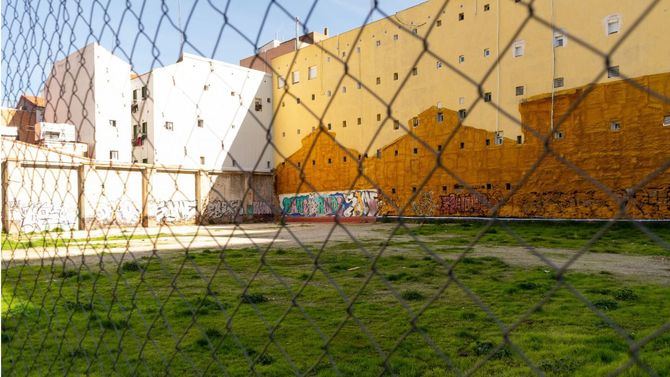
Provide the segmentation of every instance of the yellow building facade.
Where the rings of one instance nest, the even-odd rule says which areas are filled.
[[[643,77],[670,72],[670,35],[666,18],[670,11],[670,1],[616,0],[521,0],[430,0],[391,16],[330,38],[273,60],[275,116],[273,138],[276,155],[278,190],[279,195],[302,192],[345,191],[351,188],[351,181],[319,187],[324,178],[310,171],[306,146],[319,130],[327,131],[332,143],[343,151],[356,151],[362,160],[378,156],[391,145],[412,134],[427,109],[457,115],[456,124],[460,121],[470,129],[492,133],[485,140],[493,147],[525,144],[534,136],[522,127],[521,106],[541,96],[549,114],[556,112],[556,95],[594,82],[600,86],[632,78],[644,83]],[[378,177],[378,185],[362,182],[355,183],[356,189],[393,188],[412,201],[416,196],[406,192],[410,187],[397,187],[404,177],[389,173]],[[479,177],[473,185],[500,180],[513,185],[503,166],[496,166],[495,173],[501,179]],[[530,127],[552,135],[555,117],[548,116]],[[471,153],[463,153],[452,164],[467,165],[462,159],[483,160],[482,154],[471,148]],[[432,137],[436,132],[422,135],[427,144],[436,144]],[[624,117],[610,112],[601,123]],[[664,121],[659,119],[645,126],[653,130]],[[453,186],[434,181],[435,189]],[[302,185],[286,184],[301,176]],[[451,140],[451,147],[458,147],[460,140]],[[376,171],[389,171],[387,167],[377,166]],[[570,138],[564,129],[558,137]],[[297,155],[305,158],[298,167]],[[628,91],[611,92],[615,97]],[[657,159],[669,158],[667,152]],[[380,163],[363,161],[363,165]],[[312,147],[312,155],[320,153]],[[626,99],[612,98],[614,102]]]
[[[391,109],[391,116],[402,123],[429,107],[439,105],[454,110],[470,110],[465,121],[471,126],[488,130],[499,130],[512,140],[522,134],[519,124],[519,103],[532,96],[551,92],[555,79],[563,78],[563,89],[612,80],[606,76],[604,55],[620,43],[610,58],[610,65],[628,78],[669,71],[670,41],[666,18],[670,8],[670,1],[663,0],[646,14],[651,1],[639,0],[541,0],[533,2],[533,17],[529,17],[527,1],[499,0],[465,0],[457,1],[431,0],[388,17],[272,60],[275,77],[275,143],[281,155],[288,156],[301,146],[300,140],[321,124],[338,133],[338,141],[346,147],[374,151],[401,136],[406,131],[394,128],[393,120],[387,119],[387,110]],[[479,82],[484,93],[491,93],[491,103],[486,103],[478,94]],[[618,31],[608,34],[608,22],[617,19],[619,23]],[[557,32],[564,35],[562,47],[554,47]],[[523,49],[521,56],[515,56],[515,47]],[[423,53],[424,37],[429,51]],[[517,95],[517,87],[523,87],[523,94]],[[310,79],[310,67],[316,76]],[[294,83],[293,76],[296,71],[298,82]],[[639,26],[630,32],[639,19]]]

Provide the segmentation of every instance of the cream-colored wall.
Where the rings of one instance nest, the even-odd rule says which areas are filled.
[[[371,153],[405,134],[403,130],[394,130],[392,121],[385,121],[388,103],[393,116],[406,127],[408,120],[427,108],[438,104],[453,110],[468,109],[478,100],[477,84],[481,82],[483,91],[492,93],[492,103],[478,102],[465,120],[466,125],[491,131],[500,130],[511,140],[522,134],[519,124],[519,103],[528,97],[551,92],[554,77],[564,77],[565,85],[561,90],[594,82],[608,82],[607,74],[597,77],[605,67],[604,56],[582,45],[587,44],[602,52],[622,43],[611,57],[611,66],[619,65],[622,76],[635,77],[669,71],[670,33],[665,32],[666,16],[670,10],[670,0],[661,0],[646,16],[634,32],[624,38],[652,1],[634,0],[539,0],[534,2],[534,16],[545,21],[546,25],[535,19],[524,22],[528,16],[527,0],[517,4],[514,0],[430,0],[391,16],[272,60],[274,70],[286,78],[287,86],[279,90],[276,75],[273,82],[275,114],[274,131],[278,164],[301,147],[301,140],[322,122],[324,128],[330,123],[338,142],[347,147]],[[552,19],[557,28],[563,29],[568,35],[566,46],[553,49]],[[621,16],[621,32],[611,35],[606,34],[605,18],[615,14]],[[523,57],[513,57],[512,49],[504,49],[513,41],[525,41],[525,52]],[[309,66],[318,66],[318,78],[308,81]],[[291,72],[300,71],[300,83],[292,84]],[[525,85],[525,95],[516,97],[515,87]],[[424,36],[431,52],[422,54]],[[345,65],[337,58],[347,62],[349,77],[344,77]],[[411,75],[412,66],[419,68],[416,76]],[[483,55],[486,47],[492,52],[488,58]],[[358,89],[354,77],[362,82],[363,87]],[[458,55],[465,55],[465,61],[459,64]],[[460,12],[466,17],[462,22],[457,19]],[[398,72],[399,80],[393,81],[393,73]],[[437,60],[443,61],[442,68],[437,68]],[[381,77],[381,85],[376,84],[376,77]],[[494,64],[500,53],[500,64]],[[489,4],[490,10],[484,11],[485,4]],[[377,121],[377,114],[381,114],[381,122]],[[410,33],[416,27],[417,35]],[[357,126],[359,116],[362,124]]]

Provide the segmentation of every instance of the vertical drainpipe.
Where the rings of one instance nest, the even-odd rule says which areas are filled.
[[[551,102],[550,125],[550,131],[553,132],[554,126],[554,116],[555,94],[555,89],[554,80],[556,77],[556,49],[554,41],[554,35],[556,28],[555,24],[554,5],[554,0],[551,0],[551,35],[552,59],[552,64],[551,97]]]
[[[496,59],[498,63],[496,68],[497,74],[497,85],[496,92],[500,102],[502,98],[500,91],[500,68],[501,64],[500,55],[500,21],[501,15],[500,0],[497,0],[497,5],[496,5],[498,16],[497,14],[496,33],[496,50],[497,54]],[[499,107],[502,105],[499,103],[496,109],[496,132],[500,132],[500,112]]]

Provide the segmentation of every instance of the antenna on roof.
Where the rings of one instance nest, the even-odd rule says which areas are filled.
[[[178,24],[180,35],[180,61],[183,54],[183,49],[185,37],[184,39],[184,31],[182,30],[181,17],[181,1],[177,0],[178,4]]]
[[[299,19],[297,16],[295,19],[296,22],[295,27],[295,49],[298,50],[299,46],[299,24]]]

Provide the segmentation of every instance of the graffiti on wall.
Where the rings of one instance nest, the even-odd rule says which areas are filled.
[[[139,205],[129,200],[121,200],[117,202],[99,202],[94,210],[95,212],[95,218],[93,220],[101,224],[108,225],[108,224],[133,225],[138,223],[141,215]]]
[[[23,201],[14,200],[9,203],[9,218],[20,226],[21,231],[26,232],[38,232],[58,229],[67,230],[76,229],[78,218],[78,212],[75,206],[71,206],[60,203],[45,202],[27,203]]]
[[[429,191],[420,193],[417,197],[415,197],[411,204],[413,212],[415,216],[434,216],[437,206],[433,198],[433,193]]]
[[[358,190],[343,193],[341,192],[313,193],[296,195],[282,195],[280,198],[282,212],[289,216],[304,216],[308,217],[331,216],[351,217],[368,216],[376,216],[378,212],[377,190]]]
[[[252,204],[252,215],[271,215],[273,212],[271,207],[267,202],[263,201],[254,201]]]
[[[489,214],[491,208],[497,204],[503,197],[500,192],[495,191],[491,193],[473,193],[469,192],[457,193],[451,193],[447,195],[440,196],[440,206],[439,211],[441,215],[456,215],[483,216]]]
[[[196,216],[196,200],[165,200],[163,201],[158,201],[156,204],[155,216],[158,223],[173,223],[178,222],[193,221]]]
[[[241,200],[232,200],[212,199],[205,205],[203,213],[203,219],[210,221],[221,221],[230,220],[241,214],[242,202]]]

